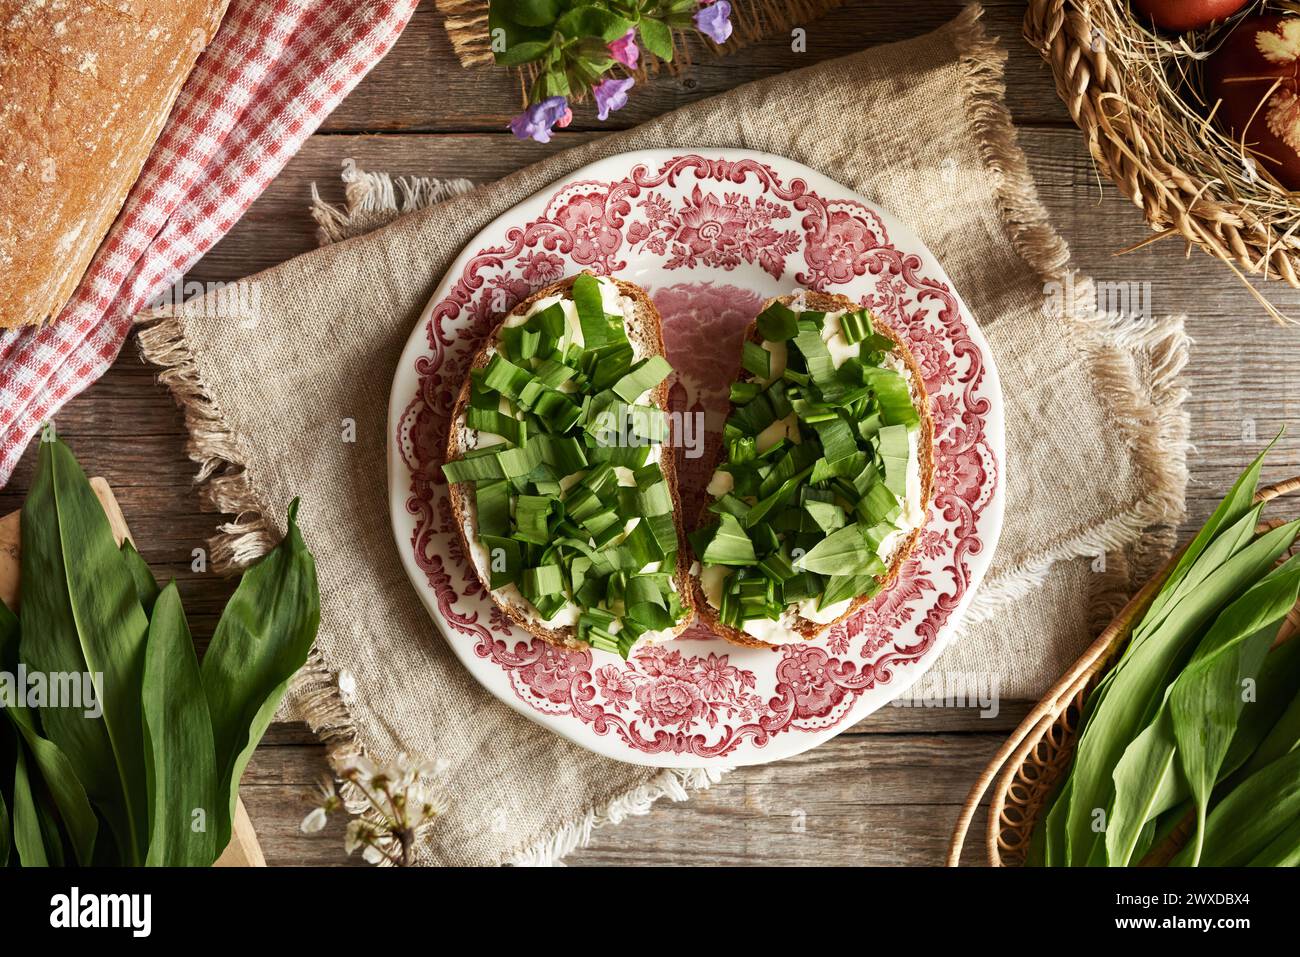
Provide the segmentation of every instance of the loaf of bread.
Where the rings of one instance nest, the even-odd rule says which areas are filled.
[[[99,244],[118,215],[149,154],[190,71],[218,28],[228,0],[96,0],[0,0],[0,277],[0,329],[52,321],[70,298]]]

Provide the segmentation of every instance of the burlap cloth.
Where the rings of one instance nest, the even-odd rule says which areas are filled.
[[[1003,382],[1006,419],[1006,520],[993,565],[962,636],[937,666],[941,670],[997,674],[1003,697],[1036,697],[1088,642],[1092,627],[1164,550],[1183,506],[1187,425],[1177,378],[1187,347],[1180,319],[1114,319],[1095,314],[1090,282],[1067,274],[1067,249],[1047,223],[1001,100],[1004,52],[983,34],[976,7],[937,32],[749,85],[554,157],[464,197],[453,184],[407,181],[399,191],[386,177],[351,171],[347,208],[317,210],[325,239],[341,239],[395,218],[400,208],[435,203],[358,237],[335,242],[260,274],[257,316],[238,318],[199,299],[171,314],[142,316],[141,346],[184,405],[206,497],[218,509],[241,517],[222,528],[213,553],[218,564],[238,565],[263,552],[278,535],[290,498],[301,495],[303,530],[319,561],[323,608],[317,652],[295,688],[291,713],[306,717],[338,755],[358,748],[383,761],[403,751],[447,760],[453,806],[418,849],[422,863],[445,864],[553,861],[585,840],[594,825],[646,810],[660,796],[682,797],[717,774],[658,771],[598,758],[521,717],[483,691],[440,638],[403,572],[389,527],[384,464],[389,387],[399,352],[453,257],[492,218],[569,172],[606,155],[643,147],[742,147],[789,156],[876,200],[913,225],[940,259],[990,341]],[[355,420],[355,443],[340,441],[341,422]]]

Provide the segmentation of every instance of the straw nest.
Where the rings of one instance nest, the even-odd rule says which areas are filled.
[[[1202,91],[1202,66],[1241,18],[1261,13],[1300,13],[1300,3],[1258,0],[1218,27],[1180,37],[1156,32],[1122,0],[1030,0],[1024,22],[1025,36],[1051,66],[1059,94],[1084,135],[1098,168],[1140,207],[1155,233],[1130,249],[1177,235],[1226,263],[1242,279],[1246,273],[1284,281],[1300,289],[1300,195],[1281,186],[1248,147],[1221,132],[1214,122],[1216,103],[1207,103]],[[1274,318],[1284,318],[1247,284]]]

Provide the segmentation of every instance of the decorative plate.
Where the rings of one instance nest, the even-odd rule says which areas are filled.
[[[777,156],[730,149],[692,154],[660,149],[623,154],[594,163],[516,206],[484,229],[453,264],[413,332],[398,366],[389,403],[389,504],[397,545],[414,586],[455,653],[486,689],[519,712],[586,748],[621,761],[667,767],[751,765],[797,754],[832,737],[903,693],[940,656],[992,558],[1002,518],[1003,422],[998,378],[986,341],[938,262],[907,226],[862,197],[807,167]],[[860,614],[818,640],[769,649],[746,649],[704,636],[694,627],[674,642],[635,649],[629,661],[597,650],[560,650],[514,627],[494,607],[464,556],[440,471],[450,412],[472,355],[499,316],[535,289],[582,269],[624,277],[648,289],[663,316],[668,359],[677,373],[671,392],[674,409],[703,413],[708,429],[702,456],[677,449],[687,516],[695,514],[713,463],[744,329],[766,298],[803,287],[844,293],[866,304],[906,337],[923,371],[935,419],[935,494],[920,544],[893,587]]]

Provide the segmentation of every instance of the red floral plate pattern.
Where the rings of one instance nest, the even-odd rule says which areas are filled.
[[[596,753],[635,763],[672,768],[761,763],[804,751],[831,737],[905,691],[939,656],[991,559],[1001,523],[1003,434],[1000,388],[987,344],[939,264],[909,228],[873,204],[807,167],[780,157],[740,150],[687,154],[660,149],[619,155],[588,166],[503,214],[473,240],[448,272],[415,329],[399,363],[390,400],[389,475],[391,517],[402,561],[429,612],[460,659],[485,688],[517,711]],[[626,278],[649,290],[662,314],[668,357],[676,372],[671,392],[674,408],[703,413],[708,429],[703,456],[677,454],[688,516],[695,514],[713,460],[743,333],[766,297],[804,287],[844,293],[863,302],[906,335],[923,371],[936,423],[935,495],[919,547],[892,588],[856,617],[819,640],[770,649],[742,649],[692,629],[677,641],[638,649],[627,662],[608,652],[559,650],[510,625],[490,601],[463,554],[440,469],[451,409],[471,357],[500,314],[535,289],[582,268]]]

